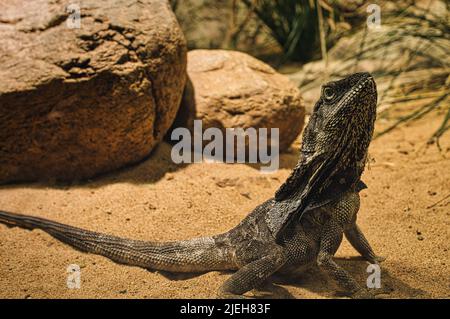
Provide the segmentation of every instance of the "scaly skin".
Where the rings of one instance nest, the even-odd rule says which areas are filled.
[[[370,263],[378,263],[382,258],[377,257],[356,223],[360,202],[359,190],[365,186],[360,180],[367,156],[367,149],[373,132],[376,104],[376,89],[374,81],[368,73],[359,73],[340,81],[327,84],[325,88],[332,87],[331,93],[325,89],[315,108],[304,134],[300,160],[291,175],[272,198],[257,207],[237,226],[224,234],[189,240],[163,243],[126,239],[81,229],[36,217],[0,211],[0,222],[8,225],[31,229],[41,229],[63,242],[85,252],[103,255],[118,263],[171,272],[203,272],[217,270],[236,270],[234,274],[226,280],[219,290],[219,297],[238,297],[261,284],[274,273],[290,273],[315,263],[334,280],[345,291],[357,298],[367,298],[372,296],[369,291],[358,284],[348,272],[334,262],[333,257],[340,245],[344,234],[355,249]]]

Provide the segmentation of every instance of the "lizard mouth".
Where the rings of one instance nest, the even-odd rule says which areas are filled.
[[[358,82],[351,91],[352,92],[356,94],[363,91],[370,91],[367,93],[371,93],[376,92],[376,88],[374,79],[373,78],[370,74],[368,74],[361,79]]]
[[[354,112],[361,112],[363,108],[367,111],[372,113],[376,111],[376,103],[377,93],[376,84],[372,76],[368,73],[364,73],[362,76],[349,92],[347,92],[339,102],[337,109],[342,109],[353,108]]]
[[[359,81],[357,85],[357,88],[361,90],[362,89],[368,89],[373,92],[376,92],[376,86],[375,82],[373,78],[369,73],[367,76]]]

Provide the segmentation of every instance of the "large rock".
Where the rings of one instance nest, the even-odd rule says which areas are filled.
[[[192,130],[194,119],[202,120],[203,129],[214,127],[224,130],[226,128],[279,128],[280,138],[280,151],[286,150],[303,128],[305,111],[299,90],[288,78],[278,73],[268,65],[244,53],[234,51],[218,50],[196,50],[188,52],[188,83],[185,90],[181,106],[174,127],[187,127]]]
[[[2,3],[0,14],[0,118],[0,182],[49,179],[66,180],[87,178],[140,160],[149,154],[152,149],[161,139],[172,123],[177,111],[185,83],[186,61],[186,47],[184,37],[166,0],[144,0],[138,1],[116,0],[85,0],[77,3],[81,4],[81,28],[77,28],[75,17],[67,7],[73,1],[14,0]]]

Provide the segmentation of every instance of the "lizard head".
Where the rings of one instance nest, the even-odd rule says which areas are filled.
[[[316,207],[328,202],[343,193],[351,189],[355,191],[361,188],[360,178],[364,168],[367,156],[367,152],[373,133],[376,114],[377,92],[375,83],[370,73],[357,73],[340,80],[327,83],[322,87],[321,97],[317,102],[304,133],[302,142],[301,155],[298,163],[286,181],[277,191],[275,195],[275,202],[279,203],[267,213],[266,220],[268,227],[277,238],[296,215],[299,219],[309,207]]]
[[[304,134],[302,146],[302,152],[304,156],[334,150],[338,147],[341,148],[341,163],[345,165],[345,161],[361,161],[366,154],[373,132],[374,124],[376,117],[377,90],[376,85],[370,73],[355,73],[341,80],[327,83],[322,86],[321,95],[314,108],[314,110]]]

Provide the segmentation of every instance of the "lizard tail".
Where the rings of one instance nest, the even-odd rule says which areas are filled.
[[[116,262],[156,270],[160,270],[172,272],[203,272],[215,270],[227,270],[235,268],[231,260],[231,255],[218,237],[206,237],[174,242],[156,242],[133,240],[81,229],[42,218],[8,212],[0,211],[0,222],[9,226],[16,226],[28,229],[41,229],[57,239],[84,252],[92,253],[104,256]]]

